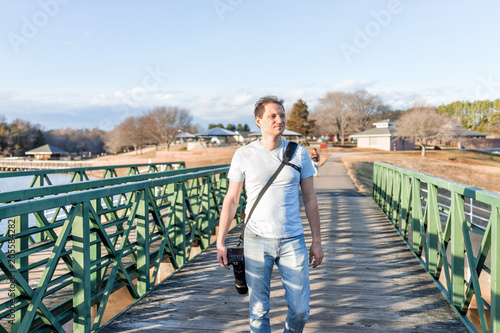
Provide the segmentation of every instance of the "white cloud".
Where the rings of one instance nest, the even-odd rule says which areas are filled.
[[[376,84],[376,81],[375,81],[367,79],[358,81],[354,80],[347,80],[341,83],[334,86],[333,90],[336,91],[345,91],[366,90]]]
[[[157,94],[156,96],[158,100],[164,101],[173,99],[175,96],[175,94],[169,93],[164,93],[162,94]]]
[[[255,129],[253,116],[254,102],[264,95],[274,94],[285,100],[285,110],[290,110],[295,102],[301,98],[313,112],[320,98],[329,91],[346,91],[364,88],[371,93],[379,96],[383,101],[394,109],[404,109],[410,107],[414,100],[419,99],[434,105],[446,104],[458,100],[468,100],[463,96],[470,96],[473,101],[473,93],[455,89],[451,86],[431,87],[414,91],[390,89],[380,89],[375,81],[369,80],[358,81],[350,80],[337,85],[332,89],[303,87],[303,89],[270,91],[261,89],[240,89],[198,93],[192,91],[156,89],[146,89],[142,87],[136,87],[123,91],[93,93],[79,90],[0,90],[0,112],[10,121],[17,117],[28,120],[49,128],[80,127],[92,128],[98,126],[106,130],[111,129],[114,123],[119,122],[132,115],[138,115],[154,107],[165,105],[182,107],[189,110],[195,121],[205,128],[209,123],[238,124],[248,124]],[[83,122],[81,115],[86,115]]]
[[[253,95],[247,92],[240,92],[234,96],[231,104],[235,106],[240,106],[248,104],[250,102],[252,102]]]

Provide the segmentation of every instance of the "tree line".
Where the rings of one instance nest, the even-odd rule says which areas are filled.
[[[464,128],[487,133],[495,133],[500,134],[500,98],[493,101],[487,100],[470,102],[464,101],[466,102],[457,101],[446,105],[442,105],[437,108],[439,113],[454,117],[458,117]]]
[[[33,124],[28,121],[16,119],[9,124],[5,119],[5,117],[0,115],[0,156],[4,157],[9,156],[24,156],[25,152],[46,144],[49,144],[71,153],[88,153],[99,154],[104,152],[105,140],[105,132],[101,130],[97,129],[90,130],[86,129],[59,129],[47,131],[43,131],[39,124]]]
[[[24,152],[39,146],[45,144],[44,134],[40,126],[20,119],[16,119],[10,124],[6,122],[5,117],[0,115],[0,156],[17,156],[24,155]]]
[[[324,133],[332,133],[338,135],[343,144],[348,135],[371,129],[374,122],[387,119],[398,123],[400,127],[411,133],[408,126],[416,124],[422,116],[414,116],[419,112],[432,122],[445,124],[451,129],[450,120],[454,119],[459,121],[464,128],[500,135],[500,99],[492,101],[456,102],[436,107],[417,103],[406,110],[393,110],[376,95],[371,94],[364,90],[351,92],[328,92],[320,98],[315,110],[309,110],[308,104],[300,98],[287,113],[287,129],[301,133],[306,137],[310,136],[317,137]],[[27,151],[47,143],[71,153],[93,152],[91,154],[114,153],[132,150],[139,152],[147,145],[164,146],[168,149],[180,132],[199,133],[199,128],[194,123],[189,110],[173,106],[165,106],[146,111],[139,115],[126,118],[112,130],[107,132],[97,129],[61,129],[45,131],[38,125],[18,118],[8,124],[4,116],[0,115],[0,156],[23,156]],[[220,127],[233,131],[248,132],[251,128],[246,124],[209,124],[209,128]],[[434,137],[443,130],[434,129]],[[419,144],[425,144],[426,140],[416,139]],[[432,119],[431,114],[441,116]],[[426,128],[432,127],[427,123]],[[414,114],[411,118],[408,114]],[[404,116],[410,120],[405,120]]]
[[[405,110],[398,110],[394,111],[377,96],[362,90],[353,92],[329,92],[322,97],[314,110],[309,112],[307,104],[300,100],[294,104],[288,115],[287,124],[288,129],[299,132],[306,136],[311,135],[318,136],[322,133],[332,133],[338,135],[343,145],[347,135],[362,132],[372,128],[374,122],[387,119],[396,124],[395,136],[404,139],[411,139],[421,147],[422,155],[425,155],[427,145],[436,140],[457,138],[457,127],[462,127],[496,135],[500,135],[500,100],[491,101],[457,102],[437,107],[416,100],[411,107]]]
[[[410,132],[410,127],[432,128],[427,134],[421,133],[415,137],[417,143],[423,145],[430,140],[446,136],[450,136],[457,125],[461,124],[463,128],[496,135],[500,135],[500,99],[493,101],[456,102],[436,107],[420,101],[414,101],[412,106],[404,110],[393,110],[378,97],[363,90],[351,92],[329,92],[320,98],[318,105],[311,112],[304,101],[298,100],[287,115],[287,128],[307,136],[319,136],[323,133],[332,133],[338,135],[343,144],[348,135],[358,133],[373,128],[373,123],[387,119],[398,124],[400,130]],[[443,128],[437,129],[435,125],[439,125]]]
[[[243,124],[245,125],[239,124],[236,126],[233,124],[228,124],[225,128],[224,125],[221,123],[218,124],[210,124],[208,125],[208,129],[217,128],[217,127],[224,128],[231,131],[237,131],[241,134],[243,132],[250,132],[251,129],[250,128],[248,124]]]

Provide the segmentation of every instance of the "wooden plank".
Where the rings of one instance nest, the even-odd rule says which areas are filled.
[[[321,266],[310,271],[311,291],[311,313],[305,332],[436,332],[441,331],[468,332],[431,279],[377,207],[371,198],[361,197],[331,197],[321,196],[319,200],[322,218],[322,231],[325,259]],[[236,294],[233,273],[220,268],[216,260],[216,251],[213,244],[206,252],[202,253],[184,268],[154,290],[134,306],[101,330],[101,332],[248,332],[248,297]],[[271,309],[270,314],[273,331],[283,331],[287,310],[279,275],[275,268],[271,288]],[[235,242],[239,231],[234,229],[228,238],[230,242]],[[310,243],[310,233],[306,224],[306,241]]]

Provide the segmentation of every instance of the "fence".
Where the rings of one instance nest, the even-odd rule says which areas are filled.
[[[118,173],[124,170],[127,175],[132,175],[144,173],[151,173],[185,168],[185,162],[167,162],[163,163],[139,164],[100,166],[74,167],[68,168],[68,167],[48,169],[22,171],[4,172],[0,173],[0,179],[5,178],[28,176],[34,176],[29,187],[52,185],[49,174],[71,173],[70,182],[89,180],[89,173],[102,173],[101,178],[105,178],[118,177]],[[69,162],[64,165],[67,166]]]
[[[8,291],[0,302],[1,332],[6,332],[10,323],[12,332],[27,332],[64,331],[62,326],[72,320],[74,332],[96,332],[103,323],[103,316],[113,292],[126,289],[135,302],[160,282],[160,266],[167,264],[178,270],[188,262],[195,247],[205,250],[209,245],[218,220],[223,197],[227,189],[227,176],[228,166],[201,171],[82,190],[61,195],[49,195],[43,198],[6,203],[0,206],[0,223],[7,223],[7,234],[0,238],[0,243],[8,243],[8,251],[0,253],[1,282]],[[40,242],[31,243],[36,234],[45,234],[47,239]],[[244,200],[243,195],[237,217],[239,223]],[[37,225],[29,226],[30,217],[36,219]],[[52,217],[47,216],[47,211],[53,211]]]
[[[373,197],[422,264],[438,285],[445,296],[471,331],[478,331],[466,316],[467,312],[476,307],[481,332],[500,332],[500,195],[384,163],[374,162]]]

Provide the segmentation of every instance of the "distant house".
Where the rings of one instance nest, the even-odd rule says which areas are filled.
[[[26,152],[25,154],[28,155],[33,155],[35,160],[61,159],[62,156],[66,156],[70,154],[69,153],[57,147],[47,144],[42,146],[41,146]]]
[[[489,134],[484,133],[462,128],[458,126],[456,130],[455,140],[456,144],[459,149],[491,149],[500,147],[500,139],[487,138]]]
[[[462,138],[473,139],[482,138],[486,138],[489,134],[484,133],[468,129],[465,129],[459,126],[457,126],[455,130],[455,137]]]
[[[375,128],[348,136],[352,139],[357,140],[357,147],[364,148],[372,148],[389,151],[392,150],[415,150],[415,144],[414,140],[403,139],[398,137],[398,133],[393,123],[389,120],[384,120],[373,124]]]
[[[254,138],[250,137],[251,132],[249,131],[235,131],[238,135],[234,137],[237,142],[241,144],[242,143],[247,143],[253,141],[253,139]]]

